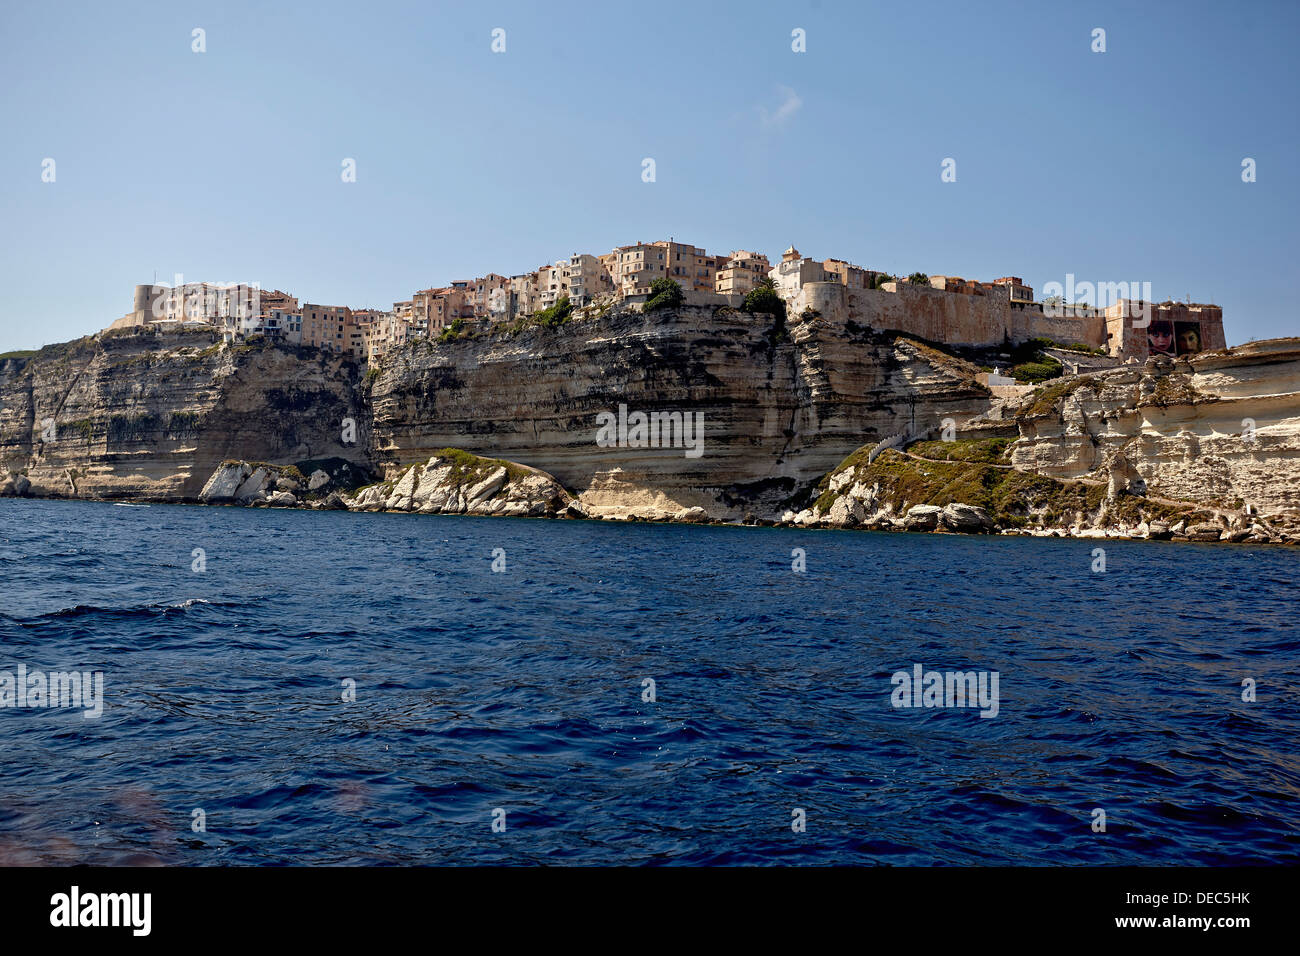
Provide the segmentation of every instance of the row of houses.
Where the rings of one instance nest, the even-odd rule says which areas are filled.
[[[551,308],[566,296],[575,308],[649,294],[653,281],[669,277],[690,293],[720,293],[727,296],[744,296],[771,271],[766,255],[741,249],[727,255],[710,255],[705,249],[671,239],[621,246],[604,255],[577,253],[519,276],[492,274],[415,291],[409,299],[393,303],[391,310],[362,309],[305,302],[279,290],[267,291],[242,283],[185,283],[179,275],[174,285],[136,285],[132,311],[111,325],[112,329],[147,324],[216,327],[227,342],[262,335],[285,342],[347,354],[367,362],[411,340],[435,338],[453,324],[512,319]]]
[[[603,255],[576,253],[527,273],[509,276],[494,273],[419,290],[386,310],[302,302],[288,293],[245,284],[185,283],[179,275],[173,285],[137,285],[132,310],[110,328],[156,323],[217,328],[227,342],[259,336],[350,356],[368,364],[410,341],[435,338],[448,328],[514,319],[552,308],[565,296],[575,308],[647,297],[656,279],[678,282],[689,302],[735,304],[767,278],[794,310],[835,311],[874,327],[913,331],[941,341],[976,343],[1018,333],[1063,336],[1128,356],[1162,351],[1164,339],[1157,337],[1147,351],[1141,323],[1124,322],[1132,303],[1108,309],[1053,301],[1049,314],[1020,277],[1006,276],[987,282],[953,276],[916,274],[908,280],[837,259],[812,260],[790,246],[774,266],[764,254],[740,249],[723,256],[671,239],[620,246]],[[1199,343],[1222,341],[1221,312],[1214,306],[1189,306],[1196,314],[1169,313],[1170,328],[1182,334],[1194,321]],[[916,298],[918,286],[946,301],[938,305]]]

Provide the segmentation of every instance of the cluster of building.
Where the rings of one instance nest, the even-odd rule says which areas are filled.
[[[950,344],[989,345],[1043,335],[1099,347],[1120,358],[1141,358],[1164,351],[1165,339],[1141,334],[1147,323],[1132,317],[1161,313],[1151,324],[1170,331],[1171,355],[1179,351],[1177,342],[1196,342],[1195,350],[1224,346],[1220,310],[1215,306],[1146,303],[1125,299],[1105,307],[1034,302],[1034,290],[1016,276],[981,282],[954,276],[918,276],[908,280],[837,259],[816,260],[804,257],[792,245],[775,265],[763,254],[740,249],[723,256],[672,239],[621,246],[604,255],[577,253],[519,276],[488,275],[421,290],[383,310],[302,302],[288,293],[245,284],[188,283],[136,285],[132,310],[109,328],[154,325],[217,329],[227,342],[256,336],[343,354],[368,363],[412,340],[436,338],[448,327],[515,319],[552,308],[565,296],[574,308],[646,300],[656,279],[672,279],[683,289],[687,305],[736,305],[767,278],[794,314],[813,312],[856,321],[874,328],[909,332]]]

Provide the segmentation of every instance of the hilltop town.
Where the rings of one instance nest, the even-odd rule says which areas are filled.
[[[419,291],[385,311],[305,302],[284,291],[207,283],[137,286],[132,310],[104,333],[0,359],[0,494],[144,501],[217,501],[228,484],[236,501],[336,507],[502,514],[566,514],[624,520],[724,520],[912,529],[952,505],[944,526],[1030,532],[1118,530],[1166,521],[1168,535],[1198,540],[1273,540],[1297,530],[1297,340],[1286,339],[1227,348],[1218,306],[1151,300],[1148,283],[1044,283],[1041,298],[1017,275],[984,281],[915,272],[905,277],[787,248],[777,261],[744,249],[721,257],[671,239],[617,248],[606,256],[576,255],[522,276],[491,275]]]
[[[905,278],[833,258],[807,258],[791,245],[774,265],[765,254],[740,249],[723,256],[672,239],[621,246],[604,255],[577,253],[528,273],[506,277],[495,273],[418,291],[386,310],[302,302],[294,295],[249,284],[188,283],[137,285],[131,310],[108,329],[152,326],[164,331],[215,330],[227,343],[260,337],[344,355],[371,366],[405,343],[455,335],[475,325],[514,321],[552,311],[638,309],[650,298],[656,280],[670,280],[680,288],[682,306],[739,308],[754,291],[768,285],[781,299],[790,316],[823,316],[869,328],[900,331],[952,346],[996,346],[1040,339],[1091,350],[1116,362],[1141,362],[1154,355],[1185,355],[1226,346],[1220,308],[1216,305],[1148,301],[1149,283],[1084,283],[1099,305],[1067,302],[1059,293],[1035,301],[1034,290],[1014,275],[983,281],[917,272]]]

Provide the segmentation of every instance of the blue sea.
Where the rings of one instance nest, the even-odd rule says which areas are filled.
[[[344,864],[872,864],[895,865],[1244,864],[1300,862],[1300,641],[1296,627],[1300,553],[1278,548],[157,506],[0,499],[0,671],[102,671],[102,715],[70,707],[0,707],[0,863],[247,865]],[[923,670],[997,672],[997,716],[969,707],[894,707],[895,673]],[[1094,572],[1096,547],[1105,548],[1106,571]]]

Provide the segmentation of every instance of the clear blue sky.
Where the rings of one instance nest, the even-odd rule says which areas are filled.
[[[1047,281],[1151,281],[1153,295],[1222,304],[1229,343],[1300,332],[1296,293],[1300,183],[1297,179],[1300,3],[1030,3],[695,2],[621,3],[65,3],[4,1],[0,8],[0,284],[0,350],[33,347],[94,331],[129,310],[132,285],[153,280],[256,281],[320,303],[386,307],[417,289],[489,272],[518,273],[571,253],[672,236],[720,253],[743,247],[776,255],[792,241],[806,255],[843,258],[871,268],[991,279],[1013,273],[1040,290]],[[1241,182],[1242,158],[1257,160],[1257,183]],[[940,182],[942,159],[955,158],[957,182]],[[506,53],[491,53],[491,30],[506,30]],[[791,52],[792,29],[805,29],[807,53]],[[1091,52],[1093,28],[1106,29],[1106,53]],[[357,160],[357,183],[340,181],[346,157]],[[206,30],[206,53],[191,52],[193,28]],[[657,182],[641,182],[644,157],[656,160]],[[44,158],[56,160],[56,182],[40,181]]]

